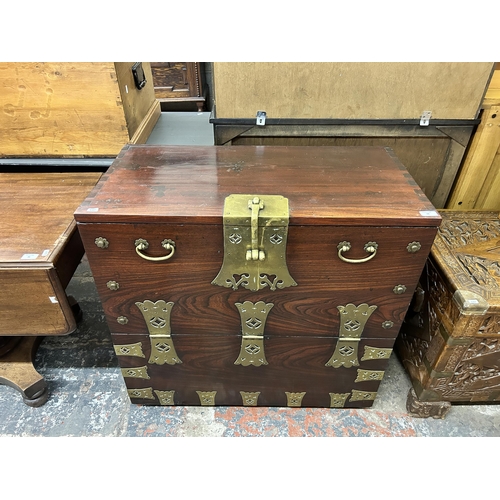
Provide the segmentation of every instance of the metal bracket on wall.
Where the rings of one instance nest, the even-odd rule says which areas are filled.
[[[432,112],[430,111],[423,111],[423,112],[420,118],[420,126],[429,126],[430,119],[432,115]]]
[[[256,120],[256,125],[260,126],[264,126],[266,121],[266,112],[264,111],[257,111]]]

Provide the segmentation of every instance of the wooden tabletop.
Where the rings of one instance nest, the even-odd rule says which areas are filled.
[[[289,198],[290,224],[325,225],[400,225],[437,226],[440,219],[434,208],[410,175],[391,151],[381,147],[215,146],[154,146],[134,145],[125,147],[91,195],[75,214],[77,222],[155,222],[185,224],[221,224],[225,197],[231,194],[266,195],[281,195]]]
[[[17,264],[34,266],[48,264],[74,230],[75,225],[73,213],[99,180],[101,173],[0,173],[0,266]]]

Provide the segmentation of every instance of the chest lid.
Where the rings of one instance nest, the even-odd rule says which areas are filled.
[[[288,199],[289,225],[428,226],[438,227],[440,218],[428,199],[389,148],[373,147],[225,146],[162,146],[128,145],[121,152],[91,194],[75,213],[77,222],[99,222],[197,224],[223,224],[224,209],[228,196],[244,194],[264,200],[270,195]],[[266,208],[259,213],[259,219],[265,220],[269,213],[268,204],[264,201]],[[270,215],[269,220],[281,219],[281,215]],[[247,217],[250,224],[252,211],[247,209]],[[280,207],[278,213],[285,212]]]

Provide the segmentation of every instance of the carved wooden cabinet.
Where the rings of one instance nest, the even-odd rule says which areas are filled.
[[[345,407],[371,407],[397,336],[441,218],[393,153],[383,148],[281,147],[151,147],[131,146],[124,149],[95,190],[75,213],[131,401],[142,404]]]
[[[199,112],[204,111],[207,91],[200,62],[152,62],[151,66],[155,95],[164,111],[171,110],[190,110],[193,105]]]
[[[409,310],[396,345],[397,350],[411,378],[413,386],[408,399],[408,410],[414,414],[423,417],[444,417],[450,407],[450,402],[500,402],[500,214],[496,212],[442,210],[441,215],[443,220]]]

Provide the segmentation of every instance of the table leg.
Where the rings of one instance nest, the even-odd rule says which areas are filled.
[[[0,384],[7,385],[21,392],[25,404],[32,407],[37,407],[42,405],[48,400],[48,393],[46,381],[35,369],[33,363],[36,352],[43,339],[40,335],[30,337],[0,337],[1,340],[0,351],[5,353],[0,358]]]

